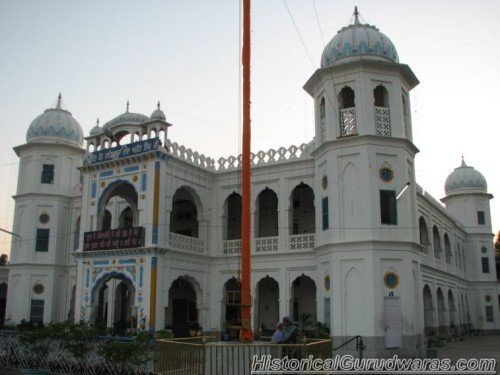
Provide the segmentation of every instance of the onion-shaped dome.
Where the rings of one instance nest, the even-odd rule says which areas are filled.
[[[40,115],[33,120],[28,129],[26,136],[26,142],[33,142],[37,141],[46,142],[61,142],[61,141],[82,147],[83,143],[83,132],[81,127],[78,122],[74,119],[69,111],[62,109],[61,102],[62,97],[60,93],[56,107],[47,109]]]
[[[394,62],[398,63],[399,60],[395,46],[387,36],[382,33],[374,26],[367,24],[363,24],[359,22],[357,7],[355,7],[355,19],[354,23],[339,30],[332,40],[325,46],[321,59],[321,67],[323,68],[334,65],[339,62],[346,62],[355,57],[364,56],[362,57],[374,60]]]
[[[483,175],[472,167],[466,165],[464,159],[459,167],[455,168],[453,172],[447,177],[445,184],[445,192],[447,196],[450,195],[468,193],[487,193],[487,181]]]
[[[151,115],[151,120],[157,120],[166,121],[166,117],[164,113],[160,108],[160,102],[157,103],[157,108]]]
[[[102,128],[104,130],[111,130],[115,127],[122,124],[127,125],[137,125],[145,123],[150,121],[150,118],[147,116],[142,114],[129,112],[129,102],[127,102],[127,107],[126,112],[114,118],[106,123]]]

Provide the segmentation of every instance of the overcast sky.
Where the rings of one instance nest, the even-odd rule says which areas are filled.
[[[11,148],[25,142],[26,131],[32,120],[46,109],[55,105],[58,93],[62,92],[64,105],[81,125],[86,136],[99,117],[102,124],[125,111],[126,101],[130,99],[130,111],[151,115],[158,100],[173,126],[169,130],[169,139],[213,158],[238,154],[240,149],[239,92],[239,4],[237,0],[226,0],[70,1],[0,0],[0,129],[2,133],[0,152],[0,167],[3,183],[0,187],[0,227],[8,229],[12,226],[12,199],[17,183],[18,160]],[[499,138],[498,109],[500,105],[500,49],[497,44],[500,33],[500,2],[496,0],[395,1],[293,0],[254,0],[252,6],[252,152],[309,142],[314,135],[312,100],[301,88],[318,66],[323,48],[339,29],[351,23],[354,4],[358,6],[362,21],[375,25],[394,42],[402,63],[408,64],[421,82],[411,93],[414,142],[420,151],[416,158],[417,181],[436,198],[444,197],[444,180],[460,163],[462,153],[467,163],[483,173],[488,182],[489,192],[499,197],[491,201],[493,232],[500,229],[500,181],[498,170]],[[9,252],[10,236],[1,235],[0,252]],[[285,3],[291,13],[299,32],[295,28]]]

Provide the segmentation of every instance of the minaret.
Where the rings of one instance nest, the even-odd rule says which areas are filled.
[[[62,108],[62,97],[60,93],[55,108],[49,108],[33,120],[27,132],[26,143],[13,148],[20,160],[17,192],[15,196],[14,232],[21,237],[15,238],[12,244],[6,317],[12,323],[18,323],[22,320],[46,323],[65,320],[71,315],[71,289],[75,282],[75,271],[70,253],[78,246],[78,230],[81,201],[80,196],[80,175],[77,168],[82,164],[84,150],[82,149],[83,135],[81,127],[68,111]]]
[[[414,158],[418,151],[412,140],[409,93],[419,82],[410,67],[400,63],[396,50],[390,39],[375,27],[360,22],[358,9],[355,7],[353,23],[341,29],[326,46],[322,55],[320,68],[313,74],[304,87],[314,100],[316,131],[315,144],[312,152],[315,162],[315,198],[317,231],[316,244],[322,255],[321,262],[333,264],[331,272],[332,284],[339,286],[323,296],[335,302],[331,316],[333,335],[347,338],[361,334],[373,349],[372,356],[382,355],[384,348],[398,349],[401,355],[421,355],[423,329],[414,311],[419,307],[419,299],[414,292],[419,290],[419,257],[416,215],[417,209]]]

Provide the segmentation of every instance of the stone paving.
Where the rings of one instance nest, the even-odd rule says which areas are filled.
[[[497,373],[500,369],[500,335],[496,335],[492,336],[480,336],[468,337],[467,340],[448,343],[442,347],[434,348],[437,352],[437,358],[449,358],[454,362],[458,359],[463,358],[468,359],[473,358],[477,359],[482,358],[494,358],[497,362]]]

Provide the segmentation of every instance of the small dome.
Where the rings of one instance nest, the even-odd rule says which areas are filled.
[[[58,102],[55,108],[50,108],[46,110],[40,115],[33,120],[28,129],[26,136],[26,142],[41,141],[55,141],[59,142],[63,140],[70,143],[75,144],[81,147],[83,144],[83,132],[81,127],[78,122],[74,119],[69,111],[62,109],[61,104],[62,97],[59,93]]]
[[[160,108],[160,102],[158,102],[157,107],[157,108],[151,115],[151,120],[157,120],[166,121],[166,117],[164,113]]]
[[[91,136],[95,136],[100,135],[103,131],[101,127],[99,127],[99,119],[97,119],[96,125],[91,129],[89,135]]]
[[[355,7],[355,19],[354,23],[339,30],[332,40],[325,46],[321,59],[321,67],[323,68],[334,65],[341,60],[344,62],[349,61],[344,59],[361,56],[375,60],[387,61],[399,63],[399,59],[394,45],[388,37],[382,33],[374,26],[367,24],[361,24],[359,21],[357,7]]]
[[[487,183],[485,177],[481,173],[470,166],[466,165],[463,159],[462,160],[461,166],[454,169],[454,171],[447,177],[445,184],[445,192],[447,196],[450,195],[465,193],[473,193],[477,192],[482,193],[487,193]]]
[[[122,114],[107,122],[102,128],[110,130],[115,127],[122,124],[131,125],[137,125],[145,123],[150,121],[150,118],[147,116],[142,114],[129,112],[129,102],[127,102],[127,107],[126,112]]]

